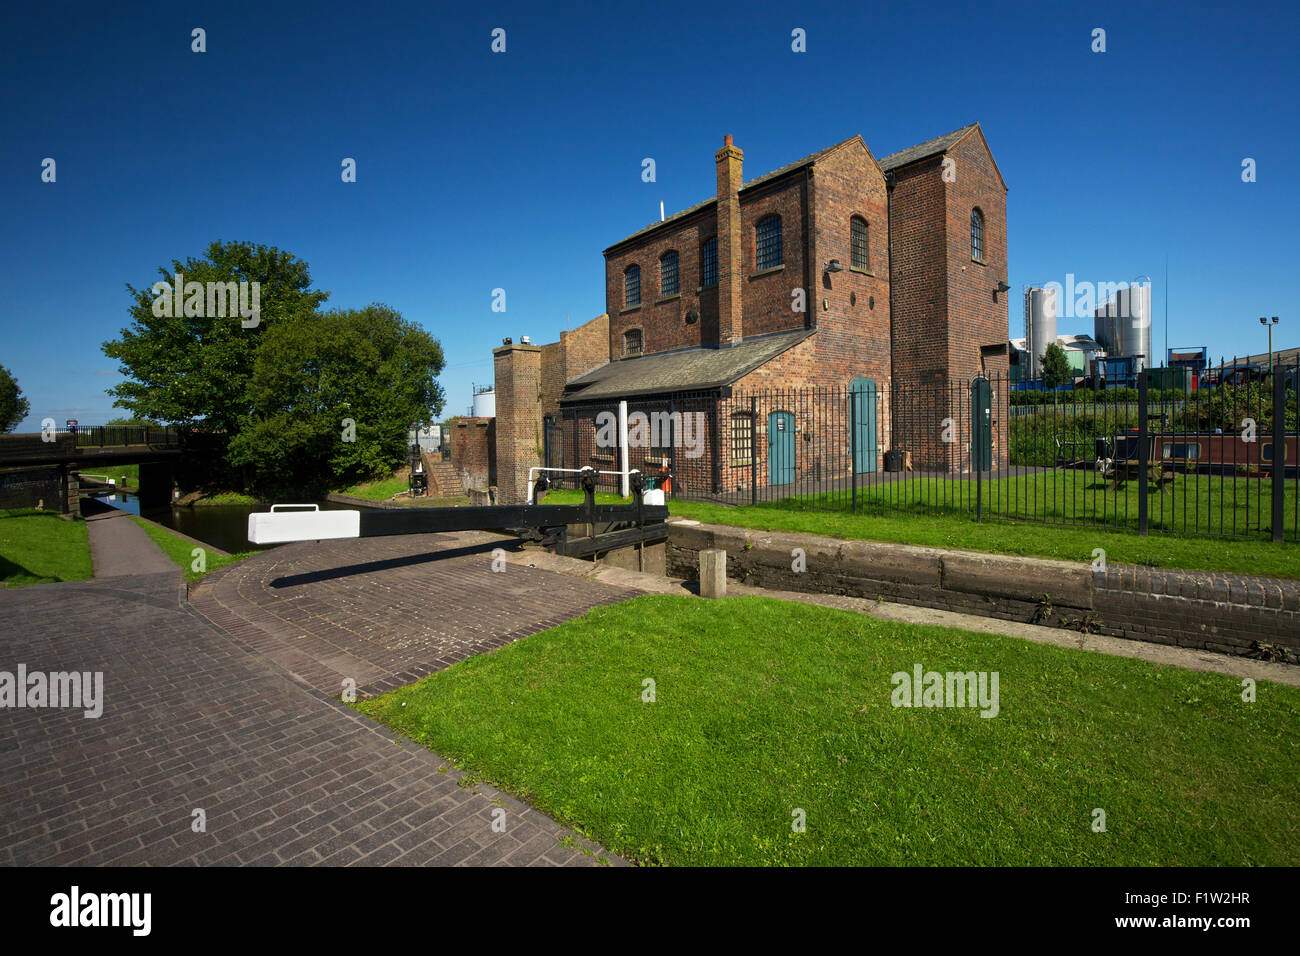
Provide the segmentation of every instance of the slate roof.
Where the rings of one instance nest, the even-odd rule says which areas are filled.
[[[560,399],[562,405],[596,400],[611,400],[636,396],[713,389],[730,384],[814,334],[814,328],[746,338],[734,346],[724,348],[700,347],[647,355],[613,361],[569,381]]]
[[[928,157],[944,153],[977,127],[979,123],[975,123],[885,157],[878,161],[881,169],[886,171],[898,168]]]

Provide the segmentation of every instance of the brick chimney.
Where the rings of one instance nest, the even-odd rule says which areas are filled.
[[[726,134],[722,149],[715,154],[717,173],[717,204],[719,344],[725,346],[739,342],[743,336],[742,315],[743,249],[738,191],[742,183],[743,152],[733,145],[732,135]]]

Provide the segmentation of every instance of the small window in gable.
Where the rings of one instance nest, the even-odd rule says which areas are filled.
[[[869,246],[869,235],[868,224],[863,218],[854,216],[851,220],[851,267],[869,272],[870,267]]]

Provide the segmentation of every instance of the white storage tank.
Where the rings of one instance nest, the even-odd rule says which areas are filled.
[[[1042,357],[1049,345],[1057,341],[1058,313],[1057,290],[1053,288],[1025,287],[1025,310],[1026,348],[1029,354],[1029,379],[1039,379],[1042,374]]]
[[[495,418],[495,391],[485,391],[474,394],[473,403],[473,417]]]

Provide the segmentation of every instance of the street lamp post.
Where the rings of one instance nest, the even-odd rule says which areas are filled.
[[[1271,325],[1268,318],[1261,316],[1259,319],[1260,323],[1268,329],[1268,340],[1269,372],[1272,376],[1273,366],[1272,331],[1278,323],[1280,319],[1276,316],[1271,317]]]

